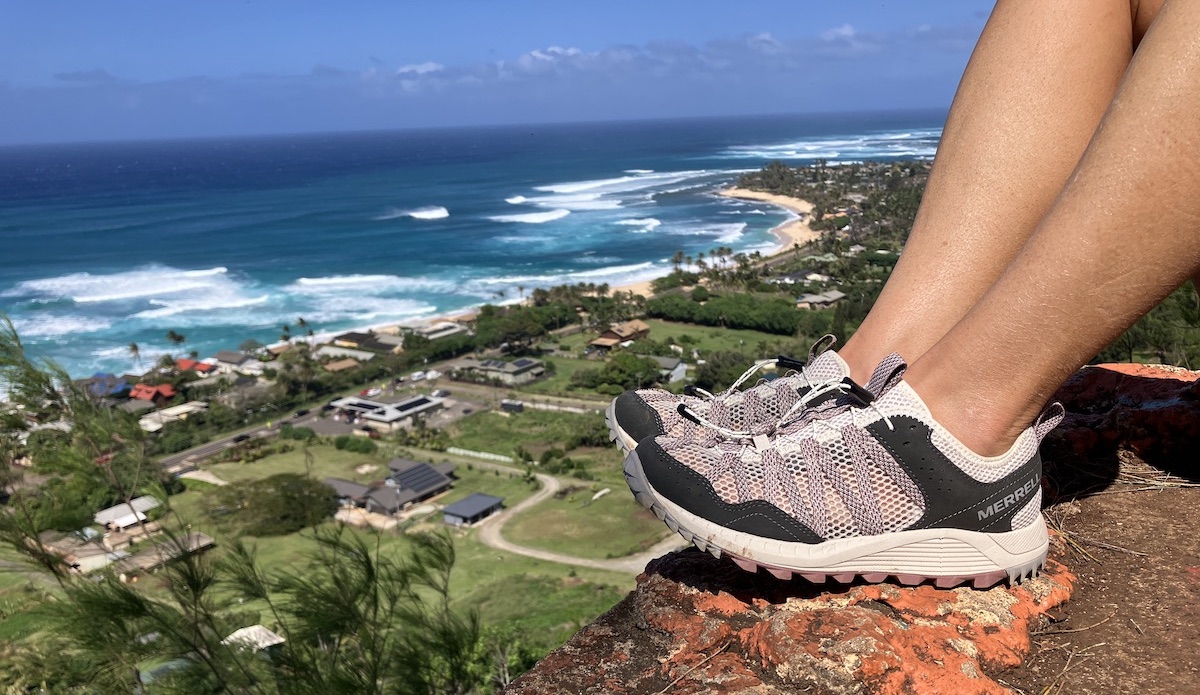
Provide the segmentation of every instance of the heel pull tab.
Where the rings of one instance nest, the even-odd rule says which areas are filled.
[[[825,334],[814,343],[809,352],[808,359],[810,363],[826,351],[830,349],[837,344],[838,340],[836,336],[832,334]]]
[[[1059,425],[1065,417],[1066,412],[1064,407],[1061,402],[1055,402],[1050,405],[1042,412],[1034,423],[1033,428],[1039,442],[1041,442],[1047,434]]]

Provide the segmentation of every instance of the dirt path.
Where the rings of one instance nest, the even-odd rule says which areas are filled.
[[[543,474],[535,474],[542,486],[541,490],[523,501],[486,521],[479,528],[479,540],[491,548],[555,563],[632,574],[639,574],[649,561],[684,545],[682,539],[673,534],[641,553],[613,559],[599,559],[581,558],[514,544],[503,538],[501,531],[505,523],[514,516],[548,499],[560,490],[561,484],[557,478]]]

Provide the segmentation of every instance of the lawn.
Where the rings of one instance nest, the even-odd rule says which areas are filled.
[[[523,413],[506,414],[491,412],[475,413],[461,420],[449,429],[453,446],[474,450],[512,456],[518,446],[522,447],[537,460],[543,452],[555,448],[563,449],[572,436],[585,430],[602,426],[603,415],[551,412],[528,409]],[[621,482],[623,460],[616,447],[584,447],[565,452],[573,459],[586,463],[588,472],[597,479],[607,482]]]
[[[387,475],[386,465],[389,459],[381,455],[368,455],[339,450],[330,445],[314,445],[307,448],[311,456],[312,476],[318,479],[333,477],[362,482],[381,479]],[[289,452],[274,454],[251,463],[230,462],[206,465],[205,469],[222,479],[231,482],[261,479],[280,473],[305,473],[309,464],[306,460],[304,452],[298,442],[286,442],[294,445],[295,449]],[[359,475],[354,469],[363,464],[377,467],[373,470]]]
[[[546,501],[516,517],[505,525],[504,535],[511,542],[575,556],[594,558],[615,558],[643,551],[671,533],[663,523],[634,500],[622,483],[619,488],[612,485],[610,493],[593,502],[592,497],[600,486],[566,486],[556,497]]]

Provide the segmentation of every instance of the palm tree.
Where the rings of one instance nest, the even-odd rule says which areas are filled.
[[[521,300],[525,299],[524,298],[524,295],[525,287],[522,285],[517,285],[516,289],[517,289]]]
[[[139,368],[141,367],[141,353],[140,346],[135,342],[131,342],[128,347],[128,352],[135,361],[135,365]]]
[[[174,330],[169,330],[166,335],[166,339],[173,345],[178,346],[186,342],[186,337]]]
[[[291,328],[290,324],[283,324],[281,327],[281,333],[280,337],[281,341],[286,343],[291,341]]]

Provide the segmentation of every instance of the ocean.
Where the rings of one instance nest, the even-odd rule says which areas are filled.
[[[11,318],[31,352],[55,360],[76,375],[136,368],[129,344],[139,344],[143,366],[169,351],[211,354],[251,338],[265,344],[279,340],[283,326],[303,318],[317,333],[417,321],[487,303],[514,301],[534,288],[569,283],[623,284],[662,275],[676,251],[691,255],[721,246],[767,252],[777,245],[770,229],[788,220],[788,213],[768,205],[716,197],[712,192],[776,158],[790,164],[931,157],[936,149],[945,113],[941,111],[522,126],[206,140],[0,147],[0,312]],[[187,343],[175,348],[165,339],[168,330],[183,334]]]

